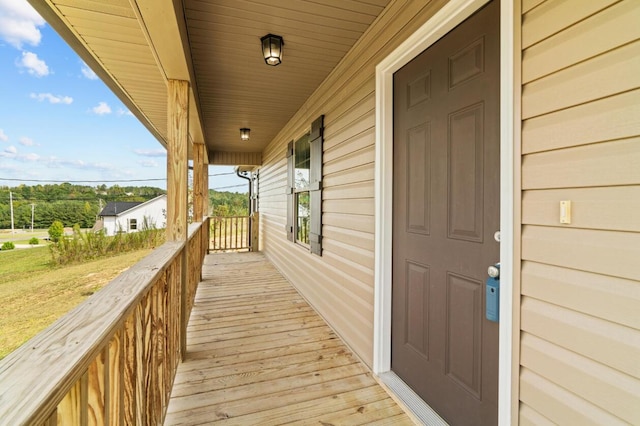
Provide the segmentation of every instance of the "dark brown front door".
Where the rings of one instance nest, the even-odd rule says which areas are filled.
[[[493,235],[499,228],[499,153],[499,4],[497,0],[484,7],[394,74],[394,177],[392,335],[392,369],[451,425],[497,425],[498,363],[498,324],[485,319],[485,283],[487,267],[499,261],[499,246]]]

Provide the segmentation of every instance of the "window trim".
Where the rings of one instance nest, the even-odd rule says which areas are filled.
[[[286,156],[287,182],[286,192],[287,196],[286,211],[286,224],[285,228],[288,240],[308,250],[313,254],[322,255],[322,194],[323,162],[324,122],[324,115],[320,115],[301,136],[287,144]],[[297,189],[295,185],[295,146],[298,141],[307,136],[309,143],[309,188]],[[309,192],[309,243],[298,240],[298,193]]]

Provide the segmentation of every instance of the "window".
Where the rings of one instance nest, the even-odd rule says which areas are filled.
[[[289,142],[287,150],[287,176],[288,180],[287,197],[287,235],[289,240],[309,248],[312,253],[322,255],[322,171],[323,115],[312,123],[311,132],[305,135],[296,141]]]
[[[304,245],[309,246],[310,206],[309,184],[310,172],[310,156],[309,133],[295,141],[294,148],[294,201],[294,212],[295,216],[294,221],[294,228],[295,241]]]
[[[132,231],[137,230],[137,219],[129,219],[129,230]]]

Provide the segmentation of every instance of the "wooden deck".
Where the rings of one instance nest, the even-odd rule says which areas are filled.
[[[164,425],[189,425],[212,424],[239,425],[313,424],[320,425],[398,425],[414,423],[377,383],[369,371],[344,345],[325,323],[261,253],[233,253],[229,254],[211,254],[206,257],[202,282],[198,289],[188,329],[188,358],[179,366]]]

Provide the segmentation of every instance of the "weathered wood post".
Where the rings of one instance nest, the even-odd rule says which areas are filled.
[[[206,146],[202,143],[193,143],[193,150],[193,216],[194,222],[203,222],[204,217],[208,216],[208,166],[206,156]],[[200,234],[198,259],[202,260],[202,255],[206,252],[205,243],[208,247],[208,233],[203,224]],[[199,279],[202,280],[202,272]]]
[[[168,79],[168,101],[167,110],[168,114],[167,133],[167,241],[186,241],[188,232],[187,212],[188,206],[187,194],[188,176],[188,131],[189,109],[189,81]],[[186,328],[188,320],[187,313],[187,293],[186,289],[187,281],[187,247],[182,251],[181,274],[180,342],[181,355],[183,360],[186,352]]]

